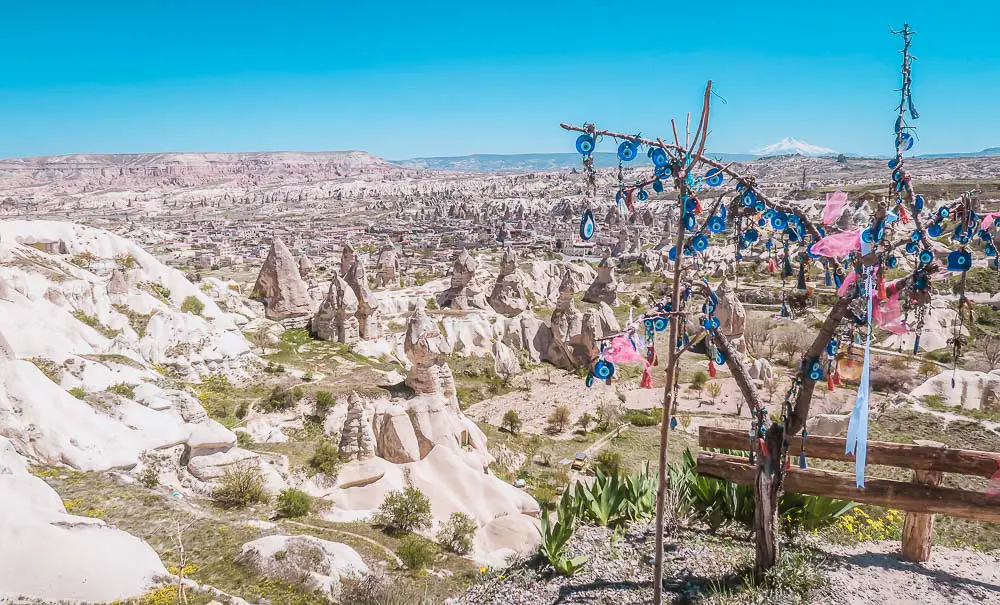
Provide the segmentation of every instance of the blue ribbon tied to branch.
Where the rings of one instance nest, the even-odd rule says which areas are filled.
[[[854,455],[856,460],[856,483],[858,488],[864,487],[868,431],[870,388],[870,366],[871,324],[873,302],[873,283],[872,270],[867,268],[866,273],[867,303],[867,323],[868,331],[866,339],[863,368],[858,389],[858,393],[850,419],[846,441],[846,453]]]

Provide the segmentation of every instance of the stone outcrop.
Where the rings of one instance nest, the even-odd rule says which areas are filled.
[[[319,339],[349,344],[356,343],[359,339],[359,323],[356,316],[359,306],[358,300],[354,292],[344,279],[338,275],[334,275],[326,298],[312,319],[312,331]]]
[[[757,358],[748,369],[748,374],[751,379],[764,381],[772,379],[774,375],[772,365],[768,359],[764,358]]]
[[[609,254],[605,253],[597,269],[597,276],[588,288],[583,298],[584,302],[597,303],[603,302],[613,306],[618,305],[618,299],[617,294],[618,284],[613,263]]]
[[[358,579],[370,571],[361,556],[349,546],[306,535],[271,535],[243,544],[238,562],[252,569],[256,574],[290,584],[299,585],[322,594],[335,602],[339,602],[342,579]]]
[[[108,295],[123,295],[128,293],[128,280],[124,270],[117,268],[112,271],[111,277],[108,284],[107,291]]]
[[[550,320],[551,338],[548,348],[544,353],[544,359],[560,368],[569,369],[574,368],[573,357],[568,343],[582,332],[582,314],[575,306],[573,299],[575,289],[570,272],[567,269],[559,286],[559,297]]]
[[[260,271],[252,292],[252,298],[264,299],[267,318],[277,320],[306,315],[312,313],[312,302],[309,295],[307,285],[300,275],[297,261],[281,240],[274,236],[270,251]]]
[[[722,281],[717,292],[719,299],[716,309],[716,315],[720,321],[720,328],[729,338],[740,338],[744,334],[746,322],[746,312],[735,292],[731,288],[728,278]]]
[[[340,263],[340,275],[346,277],[347,273],[350,269],[357,261],[357,251],[351,243],[345,243],[342,249]]]
[[[364,460],[375,457],[376,452],[376,441],[373,426],[372,411],[356,392],[352,392],[348,399],[347,413],[341,432],[339,448],[340,454],[344,461]]]
[[[444,357],[451,351],[435,322],[429,318],[424,308],[418,307],[409,320],[404,341],[404,351],[412,366],[404,382],[418,394],[441,394],[449,398],[455,398],[455,387],[453,375]]]
[[[304,254],[298,257],[298,269],[300,277],[305,281],[311,281],[315,276],[315,264]]]
[[[505,246],[500,265],[500,271],[492,291],[488,298],[488,303],[496,311],[504,315],[513,316],[525,311],[529,306],[526,297],[522,277],[517,268],[517,255],[513,248]]]
[[[358,322],[360,338],[367,340],[376,339],[380,337],[380,321],[381,315],[377,301],[369,288],[363,262],[354,262],[345,274],[344,279],[353,291],[357,300],[358,306],[356,317]]]
[[[376,287],[381,288],[397,286],[399,282],[399,272],[400,268],[396,248],[390,243],[386,243],[381,249],[377,260],[376,271]]]
[[[453,266],[450,288],[440,295],[438,301],[439,306],[443,308],[450,308],[462,310],[487,308],[487,303],[475,280],[475,273],[478,268],[478,263],[475,259],[467,250],[463,249],[457,256]]]

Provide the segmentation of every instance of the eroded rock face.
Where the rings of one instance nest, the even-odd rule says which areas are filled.
[[[399,262],[395,248],[390,244],[385,244],[381,249],[378,257],[376,269],[376,288],[392,287],[398,285],[399,281]]]
[[[613,306],[618,304],[617,292],[618,284],[614,269],[613,262],[609,254],[605,254],[600,263],[597,270],[597,276],[584,295],[583,300],[592,303],[596,303],[603,302]]]
[[[307,282],[311,280],[315,277],[315,264],[304,254],[298,258],[298,268],[300,277]]]
[[[357,255],[355,247],[350,243],[345,243],[342,249],[340,263],[340,275],[346,278],[347,273],[350,269],[357,261]]]
[[[440,295],[438,303],[441,308],[451,308],[463,310],[488,308],[485,299],[475,282],[475,273],[478,267],[478,263],[475,259],[467,250],[463,249],[458,255],[454,263],[450,288]]]
[[[348,344],[356,343],[359,339],[359,323],[356,315],[359,308],[359,302],[354,292],[344,279],[335,274],[326,298],[312,320],[312,329],[315,335],[320,339]]]
[[[376,442],[373,428],[372,411],[355,391],[349,396],[347,413],[341,432],[339,451],[345,462],[356,460],[364,460],[374,457],[376,453]]]
[[[108,284],[107,291],[109,295],[120,295],[128,293],[128,281],[125,273],[121,268],[116,268],[112,273]]]
[[[565,369],[573,369],[574,365],[572,352],[569,346],[570,341],[582,333],[582,314],[575,306],[573,299],[575,289],[572,276],[568,270],[564,274],[559,287],[559,297],[550,320],[551,338],[549,345],[544,354],[544,358],[558,367]]]
[[[376,339],[380,337],[380,322],[381,314],[379,310],[378,303],[368,286],[367,277],[362,262],[356,262],[348,270],[345,276],[345,280],[353,291],[358,301],[358,308],[356,315],[358,321],[360,338],[367,340]]]
[[[765,358],[757,358],[748,369],[748,373],[751,379],[758,380],[769,380],[773,378],[773,368],[769,360]]]
[[[736,295],[731,289],[728,279],[724,279],[718,289],[719,302],[716,308],[716,315],[720,321],[720,328],[727,337],[734,338],[740,338],[744,335],[746,320],[746,312],[742,304]]]
[[[298,262],[281,240],[274,236],[270,251],[261,269],[253,289],[252,297],[264,299],[267,318],[276,320],[307,315],[312,312],[312,304],[306,283],[299,274]]]
[[[523,279],[517,268],[518,259],[516,253],[512,247],[506,246],[504,250],[500,265],[500,272],[488,300],[489,305],[499,313],[509,316],[514,316],[526,310],[529,306],[527,301],[523,284]]]
[[[246,543],[242,547],[238,561],[254,570],[257,574],[294,585],[301,585],[317,591],[334,600],[338,600],[341,590],[341,579],[358,579],[370,571],[361,557],[354,549],[344,544],[333,542],[306,535],[291,536],[285,535],[271,535]]]
[[[450,351],[446,341],[434,321],[429,318],[424,308],[418,307],[408,321],[404,342],[404,352],[413,365],[404,382],[418,394],[441,394],[450,399],[455,399],[455,387],[453,375],[444,358]]]

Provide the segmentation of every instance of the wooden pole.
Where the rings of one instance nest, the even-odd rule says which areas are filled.
[[[934,513],[924,513],[908,512],[905,518],[902,535],[902,554],[905,559],[915,562],[925,562],[930,559],[933,539]],[[939,486],[942,480],[943,473],[939,471],[914,470],[912,483],[923,485]],[[929,441],[917,441],[920,446],[943,448],[945,444]]]

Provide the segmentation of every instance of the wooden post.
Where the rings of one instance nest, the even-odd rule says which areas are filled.
[[[902,554],[905,559],[915,562],[925,562],[930,559],[932,546],[934,521],[935,515],[931,513],[920,513],[908,512],[904,522],[902,537]],[[940,486],[943,474],[939,471],[913,470],[912,483],[935,486]],[[942,443],[924,440],[914,440],[917,445],[932,447],[945,447]]]

